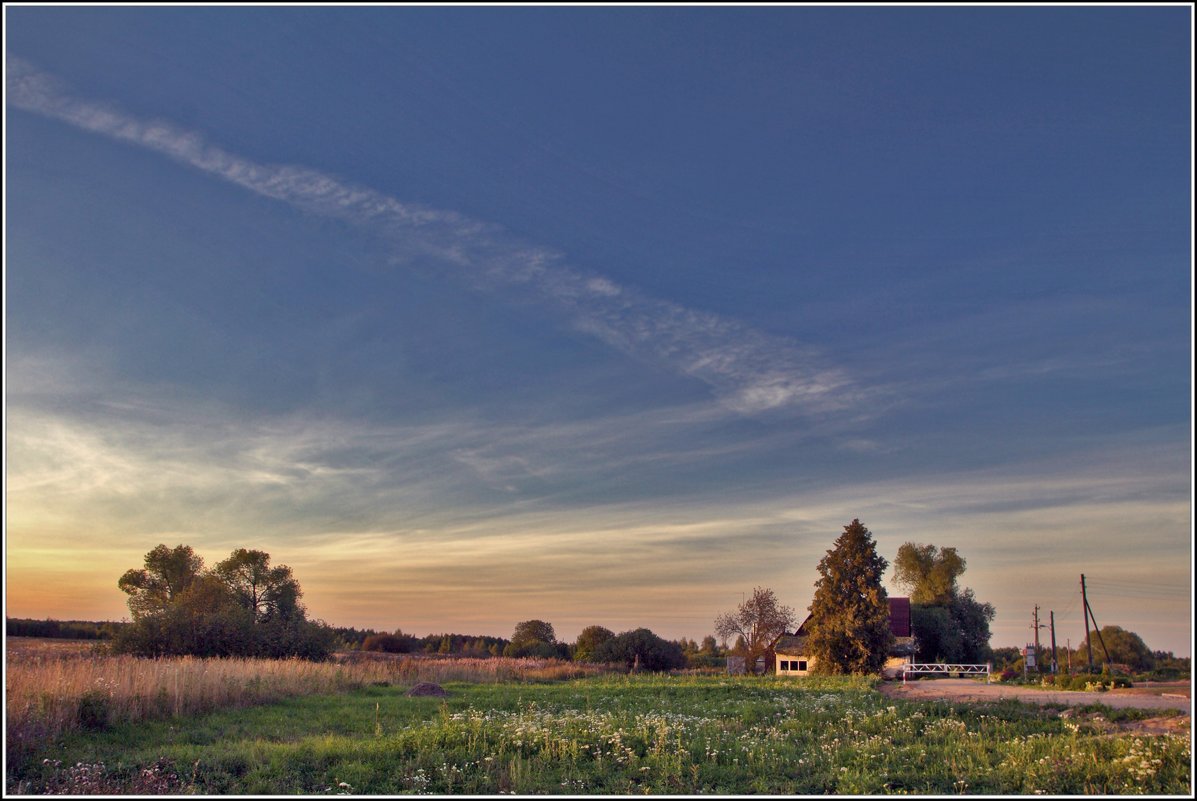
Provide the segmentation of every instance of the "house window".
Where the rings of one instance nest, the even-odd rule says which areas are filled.
[[[780,663],[780,671],[790,671],[790,662],[786,660],[782,660]]]
[[[797,671],[807,671],[807,660],[797,660]]]

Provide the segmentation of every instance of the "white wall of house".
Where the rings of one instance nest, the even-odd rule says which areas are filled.
[[[809,675],[814,666],[814,659],[808,656],[798,656],[779,653],[775,655],[775,674],[781,676],[800,676]]]

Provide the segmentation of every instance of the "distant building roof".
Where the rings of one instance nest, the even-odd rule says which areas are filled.
[[[808,636],[800,634],[782,634],[774,644],[773,647],[776,653],[788,655],[802,655],[807,653],[807,646]]]

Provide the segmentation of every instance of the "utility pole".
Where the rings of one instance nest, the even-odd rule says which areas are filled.
[[[1039,631],[1042,626],[1039,622],[1039,606],[1035,604],[1033,616],[1033,627],[1034,641],[1036,656],[1036,665],[1038,669],[1038,657],[1040,649]]]
[[[1068,672],[1071,673],[1071,653],[1070,638],[1066,638],[1066,646],[1067,668]]]
[[[1085,581],[1085,576],[1081,573],[1081,586],[1083,605],[1083,611],[1085,616],[1086,638],[1086,643],[1089,673],[1093,673],[1094,669],[1091,642],[1089,631],[1089,606],[1087,600]]]
[[[1054,610],[1049,610],[1052,654],[1051,667],[1051,673],[1054,675],[1058,673],[1057,649],[1054,622]]]

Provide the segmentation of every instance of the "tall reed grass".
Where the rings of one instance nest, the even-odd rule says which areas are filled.
[[[519,659],[439,659],[404,655],[340,654],[334,661],[318,663],[303,660],[168,658],[153,659],[80,653],[71,659],[55,655],[17,655],[10,652],[6,675],[6,728],[9,751],[24,749],[68,731],[268,703],[290,696],[337,693],[371,684],[413,684],[421,681],[486,683],[572,679],[604,672],[604,667],[551,660]]]

